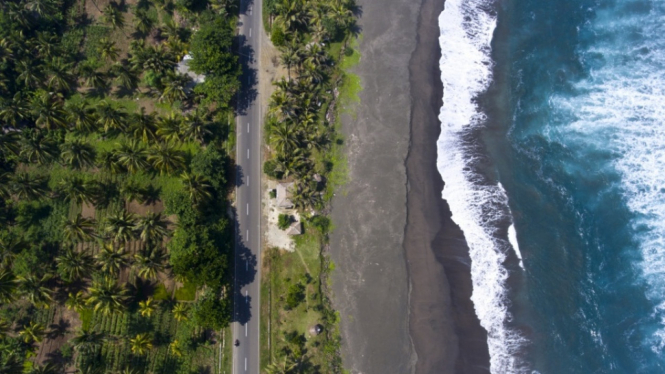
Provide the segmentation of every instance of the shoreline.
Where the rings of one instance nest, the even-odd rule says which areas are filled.
[[[443,87],[439,65],[441,54],[439,46],[440,29],[438,25],[438,19],[444,7],[444,0],[424,0],[419,19],[417,45],[409,65],[412,101],[411,144],[406,162],[409,189],[407,200],[407,221],[404,246],[411,286],[410,299],[410,332],[418,358],[415,373],[489,373],[489,356],[486,331],[481,327],[470,298],[473,288],[471,279],[469,251],[461,229],[452,221],[449,206],[440,196],[445,184],[437,168],[437,141],[441,131],[438,117],[443,101]]]

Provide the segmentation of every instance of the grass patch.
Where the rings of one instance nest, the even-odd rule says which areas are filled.
[[[283,362],[284,353],[292,349],[293,336],[305,336],[301,347],[304,354],[301,359],[302,365],[314,367],[328,368],[330,372],[337,372],[340,364],[337,358],[338,339],[337,322],[324,291],[327,287],[328,264],[321,250],[323,237],[315,230],[310,230],[305,234],[296,238],[296,251],[286,252],[271,248],[264,257],[263,273],[261,288],[263,304],[261,308],[261,355],[262,369],[273,362]],[[294,307],[288,308],[286,304],[291,290],[295,289],[294,285],[304,285],[304,300]],[[309,335],[309,329],[316,324],[324,325],[324,332],[317,336]]]
[[[93,326],[91,326],[93,315],[93,310],[89,308],[83,308],[79,313],[79,317],[81,321],[83,330],[88,330]]]
[[[156,288],[154,292],[153,297],[155,300],[166,300],[170,299],[170,294],[167,290],[163,283],[160,283]]]
[[[191,301],[195,300],[196,294],[196,286],[192,283],[188,283],[186,282],[183,286],[175,290],[175,296],[176,300],[181,301]]]

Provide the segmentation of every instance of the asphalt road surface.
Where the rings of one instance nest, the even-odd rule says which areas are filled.
[[[236,119],[236,143],[237,149],[236,214],[235,293],[233,337],[239,341],[239,346],[233,348],[233,374],[258,374],[260,370],[259,353],[260,270],[261,248],[261,140],[262,115],[258,95],[258,70],[260,47],[260,39],[263,35],[261,8],[261,0],[241,0],[239,27],[239,50],[243,73],[241,77],[242,89],[238,96],[238,115]]]

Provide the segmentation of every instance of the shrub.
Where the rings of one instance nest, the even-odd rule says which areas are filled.
[[[291,224],[292,222],[292,218],[290,215],[284,214],[280,214],[278,218],[278,228],[282,230],[286,230]]]
[[[277,190],[274,189],[270,190],[269,195],[271,199],[275,199],[276,197],[276,191]]]
[[[323,216],[318,215],[311,218],[310,217],[309,223],[313,226],[323,234],[325,235],[329,232],[331,223],[330,219],[324,216]]]
[[[290,286],[288,290],[286,301],[286,309],[289,310],[296,308],[305,298],[305,286],[300,283],[298,283]]]
[[[231,320],[232,309],[230,300],[227,298],[220,299],[219,292],[209,289],[199,300],[195,305],[193,311],[194,319],[199,326],[216,330],[227,327]]]
[[[264,163],[263,168],[264,173],[271,178],[276,179],[281,179],[281,173],[277,171],[277,163],[273,160],[269,160]]]
[[[282,28],[278,26],[274,26],[272,30],[271,36],[271,40],[272,42],[276,47],[280,47],[285,45],[286,43],[286,36]]]
[[[345,56],[349,57],[353,55],[354,51],[353,48],[347,46],[344,51]]]
[[[190,165],[192,172],[206,177],[214,189],[219,192],[222,192],[226,185],[226,165],[228,164],[225,156],[213,147],[207,147],[204,151],[197,153],[193,158]]]

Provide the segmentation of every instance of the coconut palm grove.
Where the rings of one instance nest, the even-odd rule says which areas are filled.
[[[235,112],[240,85],[239,42],[235,32],[240,2],[232,0],[8,0],[0,2],[0,373],[221,373],[230,363],[233,284],[234,231],[233,213]],[[337,0],[277,0],[263,3],[269,38],[280,51],[279,61],[289,73],[276,83],[267,114],[265,171],[269,178],[296,181],[295,204],[317,226],[326,225],[319,235],[321,253],[327,237],[326,202],[332,195],[332,183],[323,191],[313,176],[334,181],[332,174],[339,156],[336,146],[341,143],[334,131],[335,103],[344,75],[336,65],[354,53],[347,44],[354,24],[352,2]],[[285,328],[276,360],[266,369],[270,372],[341,372],[338,337],[332,334],[320,361],[329,361],[329,367],[305,365],[307,349],[294,346]],[[327,315],[334,334],[335,316],[326,295],[316,313]],[[321,271],[320,282],[325,286],[327,273]]]
[[[8,0],[0,5],[0,373],[108,372],[167,373],[213,372],[221,359],[217,344],[223,337],[220,332],[231,321],[231,261],[233,254],[233,227],[228,204],[233,124],[233,98],[239,87],[240,68],[234,50],[234,26],[238,15],[235,1],[208,1]],[[188,70],[178,69],[178,63],[189,53]],[[205,76],[204,82],[193,82],[195,76]]]

